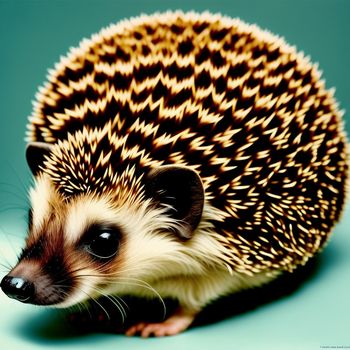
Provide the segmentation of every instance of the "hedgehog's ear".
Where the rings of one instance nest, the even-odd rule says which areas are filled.
[[[38,173],[40,169],[39,168],[43,163],[45,159],[45,156],[49,154],[51,151],[53,147],[52,145],[47,143],[41,142],[29,142],[26,148],[26,159],[29,167],[34,175]]]
[[[199,176],[195,171],[185,167],[175,166],[170,165],[154,169],[149,172],[146,178],[146,196],[153,199],[153,201],[159,205],[164,205],[169,207],[169,215],[174,219],[179,222],[179,227],[175,233],[182,239],[186,240],[192,237],[194,231],[200,222],[202,214],[204,202],[204,192],[203,185]]]

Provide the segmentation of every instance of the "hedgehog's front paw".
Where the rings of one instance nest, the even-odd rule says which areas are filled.
[[[133,336],[139,334],[143,337],[148,337],[152,335],[158,337],[174,335],[178,334],[183,331],[187,329],[192,323],[194,319],[196,314],[192,312],[188,312],[181,308],[179,308],[173,315],[161,323],[151,323],[141,322],[131,327],[124,333],[128,336]]]

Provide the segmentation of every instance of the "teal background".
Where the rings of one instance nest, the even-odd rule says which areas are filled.
[[[342,109],[350,110],[349,88],[350,72],[350,0],[316,1],[307,0],[223,1],[192,0],[182,1],[91,1],[0,1],[0,215],[0,278],[6,273],[8,264],[13,263],[25,236],[26,192],[31,180],[24,158],[24,134],[27,116],[31,110],[31,103],[38,86],[44,81],[47,70],[72,46],[76,46],[83,37],[88,37],[103,27],[122,18],[169,9],[175,9],[219,12],[260,26],[280,35],[318,62],[329,87],[337,87],[336,96]],[[303,349],[318,349],[323,346],[337,346],[350,347],[350,231],[349,207],[322,256],[317,271],[292,294],[261,306],[255,310],[239,314],[220,322],[192,329],[178,336],[164,339],[140,339],[114,335],[92,334],[81,336],[67,335],[61,312],[21,304],[8,299],[1,293],[0,298],[0,349],[91,349],[99,345],[104,349]],[[350,117],[348,112],[345,116],[347,132],[350,132]]]

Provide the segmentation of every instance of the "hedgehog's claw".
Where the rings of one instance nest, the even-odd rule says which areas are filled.
[[[163,322],[159,323],[151,323],[141,322],[129,328],[125,333],[128,336],[133,336],[140,333],[140,336],[146,338],[153,335],[153,336],[160,337],[174,335],[178,334],[187,329],[192,323],[195,317],[195,313],[191,313],[180,308],[170,317]]]

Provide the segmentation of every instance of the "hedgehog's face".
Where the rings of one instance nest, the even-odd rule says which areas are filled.
[[[185,258],[181,256],[183,241],[190,238],[201,217],[203,204],[203,190],[198,176],[190,170],[169,166],[145,175],[143,196],[137,205],[115,203],[111,191],[107,191],[110,195],[91,193],[80,193],[68,199],[59,192],[55,184],[46,173],[37,173],[35,187],[30,192],[31,205],[28,234],[25,247],[20,255],[18,263],[1,282],[2,289],[9,296],[23,302],[43,305],[70,306],[85,300],[112,293],[134,294],[135,286],[151,280],[156,275],[158,279],[164,271],[168,276],[176,261],[183,262]],[[168,210],[169,206],[178,207],[176,211]],[[179,273],[177,268],[173,273]]]
[[[31,207],[29,215],[29,230],[25,246],[19,258],[19,262],[2,282],[2,287],[5,293],[9,296],[24,302],[48,305],[66,303],[73,304],[82,300],[95,295],[95,288],[102,288],[109,280],[103,281],[101,277],[113,275],[113,271],[118,270],[121,258],[125,227],[118,219],[118,215],[106,201],[88,196],[80,195],[67,201],[58,193],[48,176],[40,175],[36,180],[36,186],[30,191]]]

